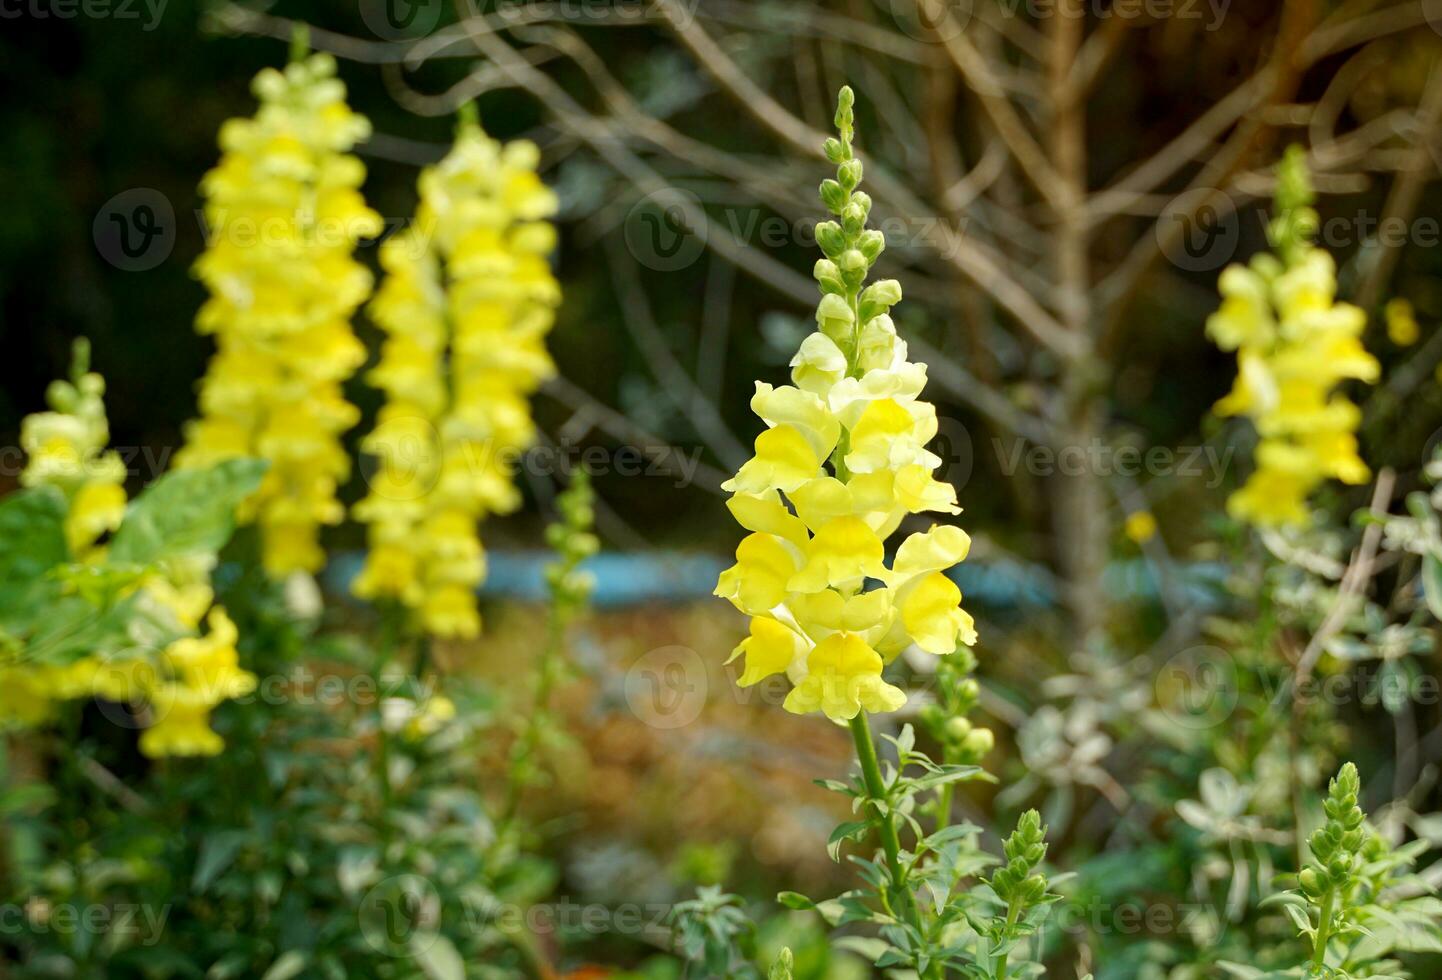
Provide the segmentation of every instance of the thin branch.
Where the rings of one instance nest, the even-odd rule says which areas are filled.
[[[616,247],[605,250],[616,290],[623,307],[623,321],[642,355],[674,404],[686,415],[715,454],[730,470],[738,469],[750,454],[729,429],[712,400],[705,395],[677,359],[656,323],[644,290],[635,273],[634,262],[623,263],[614,256],[625,249],[618,243]]]
[[[731,476],[698,459],[689,461],[681,449],[637,424],[627,416],[607,406],[563,376],[555,376],[540,390],[576,411],[586,410],[594,420],[596,428],[642,452],[647,458],[670,474],[680,477],[693,477],[695,485],[716,494],[721,495],[720,485]]]
[[[1417,119],[1417,129],[1408,167],[1392,185],[1377,228],[1384,229],[1409,221],[1416,212],[1425,183],[1436,167],[1433,150],[1439,126],[1442,122],[1442,79],[1435,67],[1430,75]],[[1373,262],[1357,291],[1355,301],[1364,311],[1371,312],[1377,303],[1383,289],[1389,284],[1400,254],[1400,243],[1396,237],[1380,234],[1376,244],[1377,252],[1371,257]]]

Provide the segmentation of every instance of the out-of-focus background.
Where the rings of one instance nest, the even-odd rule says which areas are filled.
[[[0,0],[0,446],[18,446],[18,425],[66,370],[73,338],[87,336],[107,385],[113,444],[131,452],[135,487],[159,473],[180,442],[212,344],[192,327],[205,292],[189,270],[205,243],[197,182],[215,162],[221,122],[254,111],[249,81],[262,66],[283,64],[295,23],[310,24],[310,44],[337,57],[352,107],[372,120],[364,195],[392,228],[414,213],[417,171],[446,152],[459,105],[473,100],[490,135],[539,143],[544,179],[560,193],[558,274],[565,296],[549,343],[561,373],[535,400],[543,440],[521,469],[526,508],[482,528],[493,561],[481,641],[438,648],[437,661],[480,679],[500,704],[536,645],[540,529],[571,466],[591,464],[604,551],[595,615],[579,628],[573,655],[582,670],[559,694],[576,750],[555,755],[568,768],[545,798],[565,892],[587,899],[671,900],[699,881],[747,893],[837,890],[848,879],[823,846],[846,807],[810,780],[845,773],[851,756],[844,731],[784,714],[761,688],[738,693],[724,664],[745,623],[709,591],[739,537],[718,485],[747,457],[759,424],[748,407],[756,378],[779,384],[814,312],[816,185],[829,171],[819,149],[841,84],[856,88],[858,141],[887,248],[878,271],[904,282],[897,327],[930,370],[946,479],[955,484],[975,547],[959,577],[981,631],[982,715],[999,736],[991,767],[1013,791],[969,787],[963,804],[983,826],[1009,823],[1021,805],[1043,805],[1066,851],[1094,856],[1125,815],[1147,824],[1150,787],[1127,786],[1127,770],[1148,744],[1117,749],[1107,725],[1135,708],[1088,687],[1099,675],[1079,670],[1083,639],[1106,632],[1167,659],[1217,606],[1225,573],[1205,546],[1244,468],[1247,435],[1208,414],[1233,381],[1236,362],[1203,334],[1222,268],[1265,247],[1273,165],[1290,143],[1306,147],[1319,193],[1320,243],[1337,258],[1343,295],[1373,315],[1365,342],[1394,380],[1363,400],[1367,460],[1415,476],[1442,420],[1435,324],[1441,316],[1442,8],[1408,0],[1084,4],[1072,59],[1048,62],[1055,17],[1008,0],[759,0],[545,0],[453,7],[435,0],[284,0],[257,2]],[[348,524],[326,541],[335,559],[322,583],[339,595],[364,535]],[[1399,343],[1380,311],[1405,296],[1425,330],[1420,343]],[[346,392],[371,418],[380,398],[357,374]],[[1333,489],[1340,510],[1367,502],[1363,487]],[[19,457],[0,460],[0,493],[16,485]],[[375,354],[380,334],[361,314],[356,328]],[[365,491],[363,468],[344,491],[351,502]],[[1077,474],[1054,453],[1081,447]],[[1139,466],[1117,465],[1119,447],[1133,447]],[[356,254],[374,269],[376,242]]]

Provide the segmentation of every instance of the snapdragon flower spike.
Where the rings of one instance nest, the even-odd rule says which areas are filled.
[[[1309,836],[1308,843],[1312,858],[1299,875],[1299,884],[1304,895],[1319,903],[1330,890],[1345,897],[1354,883],[1361,863],[1359,856],[1368,837],[1365,825],[1365,815],[1358,804],[1360,778],[1355,765],[1348,761],[1330,782],[1328,796],[1323,805],[1327,821]]]
[[[222,607],[215,604],[209,576],[216,560],[214,554],[191,554],[143,571],[134,584],[156,617],[169,617],[185,633],[151,655],[117,657],[89,655],[64,663],[47,663],[27,658],[0,666],[0,729],[35,727],[53,720],[62,702],[93,698],[146,704],[149,723],[139,740],[140,751],[152,757],[218,754],[225,743],[209,726],[210,710],[223,701],[253,692],[256,676],[238,667],[237,630]],[[70,380],[52,382],[46,393],[51,410],[24,417],[20,437],[28,458],[20,480],[25,487],[52,487],[63,496],[66,508],[64,530],[72,560],[97,567],[105,562],[108,546],[99,539],[120,526],[127,510],[126,467],[109,444],[104,377],[89,370],[89,344],[83,340],[76,341]]]
[[[1224,303],[1207,321],[1207,333],[1221,349],[1238,353],[1238,374],[1232,391],[1213,408],[1218,415],[1249,417],[1260,436],[1252,475],[1227,503],[1233,517],[1260,526],[1300,526],[1309,522],[1308,496],[1328,478],[1354,485],[1364,483],[1371,475],[1358,453],[1356,432],[1362,417],[1357,405],[1333,389],[1346,380],[1377,381],[1380,365],[1363,347],[1360,337],[1367,321],[1364,312],[1351,304],[1336,302],[1336,269],[1330,254],[1312,245],[1309,238],[1316,225],[1305,162],[1299,148],[1290,149],[1279,170],[1278,212],[1269,229],[1277,254],[1261,253],[1246,266],[1231,265],[1218,281]]]
[[[975,627],[946,571],[966,556],[971,540],[958,526],[940,525],[905,539],[888,566],[885,542],[909,513],[959,513],[954,488],[934,478],[940,459],[925,448],[938,429],[934,407],[921,399],[927,366],[912,362],[888,312],[902,297],[894,279],[867,284],[868,273],[885,245],[881,232],[865,228],[872,201],[859,187],[864,168],[853,152],[853,92],[842,88],[835,120],[840,137],[826,140],[825,151],[838,173],[821,184],[820,197],[835,219],[818,225],[816,237],[825,255],[813,270],[822,295],[816,314],[817,330],[805,339],[790,364],[792,384],[778,387],[758,380],[751,408],[768,426],[755,440],[755,453],[723,487],[732,494],[727,506],[748,534],[736,549],[736,564],[721,574],[716,592],[751,617],[750,634],[731,655],[744,658],[741,686],[784,673],[794,685],[783,706],[794,713],[822,712],[836,721],[901,708],[907,696],[882,678],[883,667],[911,643],[937,656],[976,642]]]
[[[1045,857],[1047,846],[1045,838],[1047,829],[1042,823],[1038,810],[1025,811],[1016,828],[1003,844],[1005,862],[988,881],[992,889],[1009,908],[1012,922],[1028,909],[1040,903],[1046,896],[1048,882],[1045,875],[1036,870]]]
[[[580,568],[581,564],[599,551],[599,540],[594,533],[594,496],[588,471],[579,468],[573,473],[571,483],[556,499],[560,519],[548,526],[545,533],[546,542],[555,555],[555,560],[546,565],[544,573],[555,614],[564,625],[585,609],[595,586],[594,577]]]
[[[316,571],[324,564],[318,529],[345,516],[335,490],[349,473],[349,459],[339,437],[359,420],[358,411],[343,398],[342,385],[363,363],[367,353],[350,328],[352,314],[371,292],[372,276],[352,255],[358,239],[379,235],[382,221],[360,196],[365,167],[348,151],[370,134],[369,122],[346,106],[344,89],[329,55],[318,55],[258,74],[252,87],[262,106],[254,118],[229,120],[220,130],[221,161],[201,182],[209,242],[194,271],[211,295],[197,317],[197,330],[215,336],[217,351],[199,388],[200,418],[190,424],[176,465],[198,467],[237,457],[262,457],[271,463],[261,487],[241,517],[259,524],[265,569],[277,578],[298,570]]]
[[[22,420],[21,445],[28,458],[19,480],[25,487],[50,486],[60,490],[67,503],[65,531],[71,556],[79,560],[94,557],[96,540],[119,526],[127,505],[124,462],[109,446],[108,418],[104,402],[105,378],[89,370],[90,350],[88,341],[79,338],[73,347],[71,379],[53,381],[47,389],[46,400],[52,410],[29,415]]]
[[[379,461],[367,496],[355,508],[355,516],[368,525],[370,552],[353,591],[365,598],[390,598],[418,611],[426,632],[441,637],[473,637],[481,630],[475,592],[485,575],[485,559],[476,524],[490,514],[511,512],[521,502],[513,480],[513,462],[536,437],[528,399],[555,370],[544,343],[561,293],[547,261],[557,239],[550,218],[558,202],[536,173],[540,153],[531,142],[497,143],[466,113],[450,154],[419,177],[420,203],[414,224],[382,245],[381,260],[386,275],[369,312],[386,335],[379,363],[367,378],[387,395],[376,426],[362,446]]]

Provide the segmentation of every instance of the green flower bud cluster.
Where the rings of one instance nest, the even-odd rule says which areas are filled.
[[[822,202],[836,219],[823,222],[816,227],[816,239],[825,257],[816,263],[812,273],[824,295],[816,313],[819,328],[846,354],[852,373],[858,376],[869,366],[860,362],[860,342],[873,320],[886,315],[902,297],[900,284],[894,280],[881,280],[863,289],[867,276],[886,245],[882,232],[865,228],[873,201],[865,192],[857,190],[863,178],[863,163],[854,156],[852,144],[854,136],[853,91],[845,86],[839,92],[835,122],[840,138],[828,138],[823,149],[828,159],[837,166],[836,178],[822,181],[819,191]],[[875,325],[888,336],[895,335],[888,320]]]
[[[1275,194],[1276,213],[1268,228],[1269,239],[1287,267],[1292,266],[1309,245],[1318,228],[1318,215],[1311,206],[1314,196],[1304,148],[1294,144],[1288,148],[1278,166]]]
[[[594,522],[593,493],[588,472],[576,470],[569,487],[557,497],[560,519],[546,528],[546,542],[558,558],[545,569],[546,582],[558,615],[564,623],[585,607],[594,586],[593,576],[579,570],[579,564],[599,551],[599,541],[592,532]]]
[[[1328,798],[1324,803],[1327,822],[1309,837],[1308,842],[1314,859],[1299,874],[1300,889],[1310,900],[1319,901],[1331,891],[1344,897],[1353,884],[1360,861],[1359,857],[1368,836],[1364,823],[1365,817],[1358,804],[1360,782],[1356,767],[1349,761],[1330,783]]]
[[[943,745],[945,761],[952,764],[977,765],[991,752],[995,744],[994,733],[988,728],[973,725],[967,717],[977,704],[980,692],[979,684],[971,675],[976,666],[975,656],[968,647],[959,647],[955,652],[942,659],[937,670],[937,689],[939,693],[939,703],[925,705],[918,717],[931,736]]]
[[[768,980],[793,980],[794,958],[789,947],[784,947],[769,970]]]
[[[1045,875],[1035,870],[1045,858],[1047,850],[1045,838],[1047,828],[1043,826],[1038,811],[1031,809],[1022,815],[1015,830],[1003,844],[1005,863],[991,878],[989,883],[998,896],[1008,904],[1008,922],[1013,923],[1028,909],[1040,903],[1046,894],[1048,882]]]

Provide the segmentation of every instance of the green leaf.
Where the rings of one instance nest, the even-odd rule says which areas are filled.
[[[841,823],[833,831],[827,843],[827,850],[833,861],[839,861],[841,844],[847,839],[857,843],[864,838],[870,829],[869,823],[865,821]]]
[[[25,655],[28,661],[56,665],[71,663],[83,657],[95,657],[108,661],[149,655],[182,634],[172,622],[160,618],[142,608],[137,596],[128,597],[103,610],[79,596],[49,596],[30,610],[30,622],[25,625]]]
[[[784,907],[795,910],[810,910],[816,907],[814,902],[802,894],[792,891],[782,891],[777,894],[776,899]]]
[[[22,490],[0,498],[0,622],[4,622],[11,614],[26,608],[32,592],[51,569],[67,561],[69,556],[64,531],[66,510],[63,497],[56,489],[46,487]]]
[[[989,780],[994,778],[979,766],[949,764],[938,768],[936,772],[913,778],[912,783],[918,791],[935,789],[948,784],[976,779]]]
[[[297,950],[289,950],[276,959],[263,975],[261,980],[288,980],[299,975],[305,968],[310,960],[308,954]]]
[[[859,936],[844,936],[834,940],[833,944],[836,948],[857,954],[868,961],[874,963],[882,957],[890,949],[890,945],[880,938]]]
[[[1442,620],[1442,558],[1434,553],[1429,553],[1423,556],[1422,571],[1421,576],[1426,602],[1434,617]]]
[[[1308,936],[1315,935],[1315,930],[1309,918],[1308,913],[1296,905],[1288,904],[1283,906],[1285,912],[1300,933]]]
[[[204,893],[209,886],[234,860],[247,838],[247,832],[238,830],[217,831],[205,837],[201,843],[195,869],[192,878],[191,887],[198,894]]]
[[[268,464],[252,459],[234,459],[203,469],[169,471],[156,480],[132,502],[108,549],[110,562],[147,565],[169,557],[217,553],[233,533],[235,508],[256,490]]]
[[[450,940],[441,934],[417,932],[412,936],[410,945],[412,952],[428,980],[465,980],[465,972],[463,960]]]

